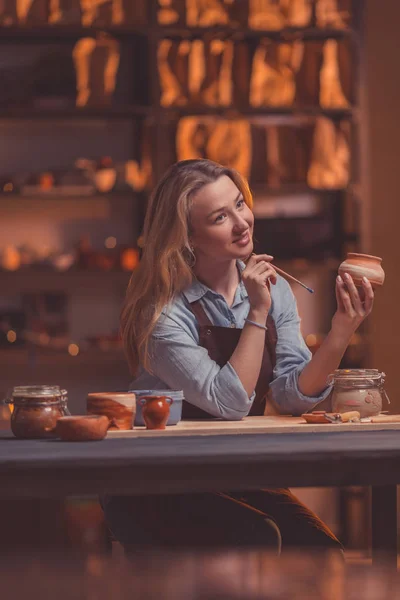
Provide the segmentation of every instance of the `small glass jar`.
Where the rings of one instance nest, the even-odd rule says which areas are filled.
[[[358,411],[361,418],[375,416],[381,412],[384,398],[390,403],[389,399],[384,388],[385,374],[376,369],[339,369],[334,371],[330,376],[329,383],[333,383],[332,404],[332,408],[333,412],[342,413],[350,411]]]
[[[59,386],[50,386],[42,385],[40,386],[20,386],[14,387],[11,397],[6,400],[7,403],[13,405],[13,409],[11,419],[11,429],[15,437],[24,439],[47,438],[56,438],[55,429],[58,418],[70,415],[67,405],[67,394],[66,390],[61,390]]]

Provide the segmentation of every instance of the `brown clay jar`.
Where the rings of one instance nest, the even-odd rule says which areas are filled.
[[[19,386],[14,388],[11,398],[6,401],[14,406],[11,418],[11,429],[15,437],[24,439],[47,438],[54,438],[58,436],[55,431],[57,420],[62,417],[70,415],[66,405],[66,392],[57,386]]]
[[[138,401],[141,403],[143,418],[147,429],[155,429],[162,430],[166,428],[166,424],[168,420],[170,412],[170,406],[173,401],[170,397],[153,395],[151,396],[141,396]]]
[[[370,255],[355,253],[348,253],[346,259],[340,265],[338,271],[343,279],[344,273],[350,274],[353,279],[356,286],[362,287],[362,278],[365,276],[370,282],[373,288],[378,287],[383,285],[385,277],[384,271],[381,265],[382,258]]]
[[[102,415],[107,416],[110,421],[109,430],[127,430],[132,429],[136,413],[136,397],[134,393],[128,392],[98,392],[94,393],[89,393],[87,397],[87,414]]]
[[[83,415],[79,416],[69,416],[58,418],[56,425],[56,434],[64,441],[95,441],[103,439],[106,435],[110,422],[107,416],[101,415]]]

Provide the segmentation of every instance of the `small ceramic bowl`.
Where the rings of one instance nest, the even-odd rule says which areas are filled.
[[[81,416],[68,416],[59,418],[56,423],[56,434],[64,441],[91,441],[102,440],[106,435],[111,421],[105,415],[83,415]]]
[[[305,413],[300,416],[308,423],[311,424],[317,424],[330,423],[330,422],[326,417],[326,411],[313,411],[310,413]]]
[[[135,394],[128,392],[94,392],[87,395],[87,414],[107,416],[110,420],[110,430],[127,430],[132,429],[136,411],[136,399]]]

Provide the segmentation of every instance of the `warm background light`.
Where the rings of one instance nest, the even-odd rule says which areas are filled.
[[[50,337],[46,332],[45,334],[44,332],[39,334],[38,339],[39,343],[43,345],[48,345],[50,341]]]
[[[16,333],[14,330],[10,330],[7,332],[7,336],[6,336],[9,343],[13,343],[16,341],[17,337]]]
[[[68,347],[68,353],[72,356],[76,356],[78,355],[80,350],[78,345],[73,343],[70,343]]]
[[[115,237],[111,236],[109,237],[107,237],[105,241],[105,247],[109,249],[111,249],[115,248],[117,244],[117,240]]]

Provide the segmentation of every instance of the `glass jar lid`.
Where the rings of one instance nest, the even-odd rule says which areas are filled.
[[[371,387],[375,386],[379,386],[383,384],[385,380],[385,373],[380,371],[377,369],[337,369],[330,375],[329,380],[330,383],[347,386],[358,387],[363,387],[367,386]]]
[[[17,386],[13,388],[12,397],[22,397],[27,399],[32,398],[39,398],[60,397],[64,395],[65,391],[60,389],[60,386],[54,385],[53,386],[47,385],[31,385],[27,386]]]
[[[6,403],[11,404],[15,404],[15,406],[26,406],[59,404],[62,406],[66,406],[67,396],[67,390],[60,390],[60,386],[52,385],[32,385],[28,386],[18,386],[14,387],[10,398],[6,399]]]

